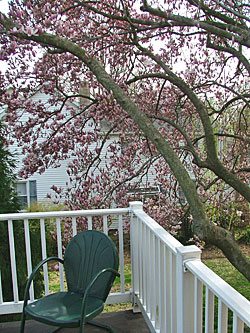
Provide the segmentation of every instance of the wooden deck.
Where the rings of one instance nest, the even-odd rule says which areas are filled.
[[[139,313],[133,313],[132,310],[123,311],[108,313],[103,313],[94,320],[99,321],[112,327],[115,332],[120,333],[146,333],[150,332],[144,320],[142,315]],[[53,331],[55,327],[50,326],[39,323],[32,320],[27,320],[25,327],[25,333],[32,333],[36,332],[43,333],[49,333]],[[11,323],[0,323],[0,332],[7,333],[14,333],[19,332],[20,322],[13,322]],[[86,325],[85,333],[102,333],[106,332],[106,330],[90,325]],[[63,333],[78,332],[78,329],[65,329],[65,328],[58,331]]]

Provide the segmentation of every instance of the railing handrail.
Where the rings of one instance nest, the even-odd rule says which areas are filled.
[[[141,204],[141,209],[139,208],[140,206],[134,209],[133,208],[133,204],[138,204],[141,202],[133,202],[130,206],[132,211],[134,215],[141,219],[150,229],[150,230],[154,232],[157,237],[165,243],[172,252],[176,254],[177,253],[176,248],[182,246],[184,245],[181,243],[175,238],[144,211],[143,210],[142,206]]]
[[[130,291],[126,291],[125,282],[124,257],[123,224],[124,218],[128,217],[131,210],[130,208],[110,208],[106,209],[79,210],[71,211],[34,212],[11,213],[7,214],[0,214],[0,223],[8,222],[7,228],[9,240],[10,262],[13,297],[13,301],[5,301],[2,291],[3,290],[0,282],[0,314],[17,313],[22,312],[22,302],[19,298],[18,277],[17,271],[16,256],[14,227],[14,223],[20,223],[24,227],[23,231],[24,233],[27,271],[29,276],[32,271],[32,260],[31,260],[33,248],[31,247],[30,234],[30,221],[35,221],[40,228],[41,255],[44,260],[47,256],[47,249],[46,222],[55,222],[55,234],[58,257],[62,258],[63,254],[63,249],[62,234],[63,230],[61,226],[64,222],[68,224],[73,236],[77,233],[77,228],[78,218],[86,217],[87,222],[84,228],[91,230],[96,227],[93,220],[94,217],[98,217],[102,220],[99,226],[104,233],[108,234],[109,230],[117,229],[119,249],[119,256],[121,280],[121,286],[119,292],[109,294],[107,301],[110,304],[116,302],[127,302],[131,301],[131,295]],[[45,294],[49,294],[49,283],[48,268],[45,264],[43,267]],[[60,283],[61,291],[64,291],[64,282],[63,267],[59,264]],[[30,295],[30,299],[34,301],[34,291],[31,287]],[[113,216],[116,223],[110,226],[108,220],[109,216],[113,222]]]
[[[218,297],[221,312],[220,317],[220,327],[225,327],[225,313],[231,308],[235,317],[233,321],[234,332],[243,332],[244,323],[250,327],[250,302],[200,261],[200,250],[195,246],[184,246],[161,226],[143,211],[143,204],[139,202],[131,202],[129,208],[117,208],[82,210],[4,214],[0,214],[0,221],[8,221],[9,234],[12,239],[10,243],[14,244],[13,229],[13,220],[23,220],[26,243],[26,251],[30,246],[28,220],[35,219],[40,220],[41,238],[44,242],[43,246],[46,251],[45,226],[46,219],[55,218],[57,231],[58,251],[62,254],[60,218],[71,217],[73,234],[76,233],[77,217],[88,217],[88,227],[92,229],[92,216],[103,216],[103,231],[108,233],[108,216],[119,216],[117,230],[118,230],[121,274],[121,293],[111,296],[116,301],[131,301],[129,293],[125,291],[124,276],[123,237],[123,215],[131,214],[131,240],[132,296],[134,307],[139,306],[152,332],[159,332],[161,326],[172,332],[194,331],[192,327],[196,327],[197,331],[201,331],[203,314],[202,302],[204,288],[206,292],[206,311],[205,317],[207,332],[214,324],[213,314],[207,317],[207,310],[213,312],[214,296]],[[21,303],[17,294],[12,302],[4,302],[0,299],[8,313],[14,309],[16,313],[21,311]],[[12,254],[12,265],[15,269],[15,251],[13,244]],[[17,280],[17,275],[14,270],[13,276]],[[17,291],[17,286],[13,287]],[[66,218],[63,222],[67,222]]]
[[[36,212],[18,213],[0,214],[0,221],[13,220],[35,219],[46,218],[67,217],[71,217],[78,216],[76,217],[89,216],[96,216],[100,215],[101,216],[108,215],[125,214],[130,212],[130,208],[110,208],[108,209],[100,209],[84,210],[66,211],[62,211],[40,212]]]
[[[132,250],[135,258],[132,263],[133,277],[134,302],[142,312],[152,332],[168,331],[176,333],[193,332],[202,332],[205,324],[205,332],[212,332],[215,324],[220,332],[228,332],[229,309],[233,312],[233,332],[244,333],[244,323],[250,328],[250,302],[205,265],[201,261],[200,257],[201,251],[196,245],[184,246],[144,212],[140,202],[129,203],[135,217],[132,221]],[[218,321],[215,317],[215,302],[214,297],[218,297]],[[206,296],[204,301],[204,291],[206,291]],[[203,311],[203,303],[205,307]]]
[[[203,263],[199,260],[190,260],[185,263],[185,267],[205,285],[213,292],[213,294],[220,298],[223,303],[230,309],[237,314],[238,317],[242,319],[250,327],[250,311],[249,313],[250,306],[250,302],[243,296],[226,282]]]

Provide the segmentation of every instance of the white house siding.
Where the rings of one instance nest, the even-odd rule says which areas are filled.
[[[27,179],[19,179],[21,183],[32,181],[36,181],[37,196],[37,200],[40,201],[46,200],[49,194],[53,199],[55,192],[51,188],[53,185],[59,188],[62,187],[64,191],[69,183],[70,186],[70,181],[69,177],[67,173],[67,165],[74,157],[71,158],[66,160],[60,161],[61,166],[56,168],[49,167],[43,174],[36,173]],[[98,168],[104,168],[108,158],[107,151],[107,146],[116,139],[115,135],[109,139],[108,139],[100,155],[101,161]],[[21,170],[23,157],[22,152],[20,146],[19,148],[16,141],[10,148],[11,152],[15,153],[19,156],[17,166],[17,171]],[[39,91],[30,98],[34,101],[38,101],[40,100],[45,104],[50,97],[44,93]],[[144,176],[142,180],[141,187],[144,188],[147,186],[147,182],[151,182],[151,185],[154,181],[154,174],[150,171],[147,176]],[[21,119],[23,121],[27,121],[29,117],[29,114],[24,112]],[[92,144],[89,149],[95,149],[96,145]],[[87,130],[89,125],[89,130],[93,130],[88,123],[86,129]],[[98,170],[94,168],[96,174],[98,174]],[[48,108],[49,110],[49,103]],[[75,105],[72,106],[76,107]]]
[[[104,146],[100,155],[100,159],[99,168],[105,169],[106,164],[109,162],[109,156],[113,154],[114,153],[108,153],[107,150],[110,144],[111,144],[115,141],[117,141],[117,135],[111,135],[109,139],[108,138]],[[149,172],[140,179],[140,187],[141,187],[145,188],[149,182],[150,183],[153,184],[155,179],[155,176],[154,169],[152,166],[149,170]],[[97,147],[94,144],[89,147],[90,151],[92,148],[93,150]],[[94,168],[96,176],[98,174],[98,170],[97,170]],[[133,180],[136,181],[136,180],[137,179]],[[139,165],[138,168],[140,167]]]
[[[37,199],[38,201],[42,201],[46,199],[48,194],[54,197],[55,192],[51,188],[53,185],[59,187],[66,188],[66,184],[70,181],[69,177],[67,173],[67,165],[71,159],[60,161],[61,166],[56,168],[51,167],[45,170],[43,174],[35,173],[30,177],[26,179],[18,178],[18,183],[27,183],[30,181],[36,181]],[[24,157],[22,153],[22,148],[18,147],[18,143],[14,141],[14,144],[10,146],[10,151],[16,155],[17,159],[16,167],[17,173],[22,167],[22,161]],[[50,97],[44,93],[39,91],[30,98],[34,101],[38,101],[40,100],[45,104]],[[24,112],[21,118],[21,121],[26,121],[30,118],[29,114]]]
[[[38,201],[42,201],[47,198],[48,194],[52,196],[53,197],[55,193],[51,188],[53,185],[57,187],[61,187],[64,189],[66,188],[66,184],[70,182],[69,177],[66,171],[67,169],[67,165],[69,161],[66,160],[61,162],[61,167],[55,168],[48,168],[44,173],[40,174],[35,173],[35,174],[28,178],[27,180],[36,180],[37,190],[37,199]]]

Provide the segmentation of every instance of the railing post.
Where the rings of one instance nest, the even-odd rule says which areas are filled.
[[[139,296],[139,249],[138,241],[139,237],[138,218],[132,212],[136,210],[143,211],[143,203],[138,201],[134,201],[136,202],[130,202],[130,215],[131,213],[130,220],[130,230],[131,264],[131,272],[132,288],[131,292],[132,296],[133,311],[136,312],[140,312],[137,301],[137,297]]]
[[[129,207],[131,211],[140,210],[138,211],[143,211],[143,203],[140,201],[134,201],[129,203]]]
[[[195,320],[196,315],[194,312],[196,299],[195,301],[195,278],[192,273],[186,270],[184,265],[186,261],[193,260],[200,260],[201,250],[195,245],[190,246],[183,246],[177,247],[177,263],[176,267],[177,279],[177,302],[176,306],[177,316],[177,333],[193,332],[197,331]],[[202,309],[199,310],[202,311]]]

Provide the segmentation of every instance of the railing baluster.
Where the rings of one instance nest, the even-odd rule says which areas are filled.
[[[2,281],[1,272],[1,266],[0,268],[0,304],[4,303],[3,302],[2,285]]]
[[[42,259],[46,259],[47,257],[46,240],[45,222],[44,218],[43,217],[41,220],[40,218],[40,226],[41,240],[42,258]],[[50,294],[49,293],[49,286],[48,271],[48,267],[47,263],[43,265],[44,280],[45,294],[46,295]]]
[[[43,259],[47,256],[46,245],[45,218],[56,218],[56,227],[58,256],[62,258],[61,218],[72,218],[73,236],[77,231],[76,221],[77,217],[87,219],[88,228],[92,229],[92,216],[103,217],[103,231],[108,235],[108,217],[113,215],[118,216],[118,224],[119,246],[121,278],[121,292],[110,297],[108,302],[112,303],[116,300],[124,299],[129,300],[129,293],[125,292],[124,253],[122,219],[122,215],[131,211],[135,213],[133,217],[131,213],[131,245],[132,289],[135,294],[131,296],[139,304],[133,308],[142,311],[151,331],[155,331],[163,333],[176,333],[186,329],[188,332],[201,333],[203,318],[203,288],[206,288],[205,321],[205,332],[209,333],[217,329],[214,319],[214,297],[218,297],[218,333],[226,333],[228,328],[227,326],[228,308],[234,312],[233,333],[243,333],[244,327],[244,321],[250,328],[250,322],[247,315],[249,302],[222,281],[195,256],[190,256],[190,247],[184,247],[164,230],[144,212],[140,203],[131,203],[130,209],[80,211],[64,212],[60,212],[16,214],[12,216],[6,214],[6,217],[0,216],[0,221],[8,221],[10,252],[14,297],[14,301],[10,302],[14,313],[21,305],[19,301],[18,294],[15,250],[13,226],[13,219],[24,221],[26,250],[28,272],[32,270],[31,261],[29,219],[40,219],[42,254]],[[177,300],[177,289],[179,298],[180,285],[177,284],[177,266],[182,275],[182,284],[184,301],[182,318],[183,328],[177,322],[177,314],[179,310]],[[3,295],[1,291],[1,278],[0,281],[0,311],[5,308],[10,312],[10,306],[3,301]],[[48,271],[44,270],[45,294],[49,294],[48,279]],[[64,290],[63,268],[59,264],[61,289]],[[175,258],[180,251],[183,247],[182,266],[180,260]],[[234,295],[232,299],[230,292]],[[217,285],[214,281],[219,281]],[[185,256],[189,253],[189,257]],[[221,286],[225,286],[224,290]]]
[[[147,245],[146,252],[146,260],[148,264],[148,270],[146,278],[146,311],[150,312],[149,311],[150,307],[151,291],[151,255],[150,238],[150,232],[149,228],[147,228],[146,233],[146,241]]]
[[[170,309],[170,324],[171,322],[170,328],[170,332],[173,333],[174,333],[174,318],[175,314],[174,313],[176,310],[174,304],[174,289],[173,291],[174,285],[174,272],[175,274],[173,267],[173,255],[171,251],[169,249],[169,275],[170,279],[169,283],[169,287]]]
[[[214,332],[214,328],[217,331],[228,332],[227,321],[232,320],[228,317],[227,308],[231,310],[234,314],[235,320],[233,325],[235,326],[235,332],[241,333],[244,325],[243,322],[250,328],[250,319],[249,315],[250,311],[250,303],[248,300],[235,290],[199,260],[187,260],[185,264],[186,269],[200,280],[206,288],[206,299],[205,322],[206,328],[205,332]],[[219,307],[218,312],[219,315],[217,324],[214,320],[214,296],[219,302]]]
[[[139,292],[140,300],[143,294],[143,279],[142,281],[143,269],[142,252],[142,224],[141,220],[138,220],[139,228],[139,244],[138,242],[139,248]]]
[[[152,304],[153,308],[152,315],[152,319],[156,324],[156,303],[157,299],[156,290],[156,268],[155,264],[156,252],[156,238],[155,234],[152,234],[152,249],[153,249],[152,253],[154,260],[152,261],[153,263],[152,269],[153,273],[153,287],[152,289],[153,293]]]
[[[58,256],[60,258],[62,258],[62,248],[61,231],[61,222],[60,218],[56,218],[56,224],[57,234],[57,238]],[[64,291],[64,279],[63,270],[63,266],[60,262],[59,264],[60,282],[61,291]]]
[[[235,312],[233,314],[233,333],[243,333],[244,331],[244,324],[242,320],[237,316]]]
[[[155,328],[158,329],[159,329],[159,286],[159,254],[158,249],[159,251],[158,244],[159,240],[156,236],[155,238],[155,261],[154,265],[155,275]]]
[[[42,259],[46,259],[47,257],[46,240],[45,224],[45,220],[44,219],[40,219],[40,225],[41,241],[42,255]],[[49,282],[48,269],[48,265],[47,263],[43,265],[44,286],[45,294],[46,295],[50,294],[49,293]]]
[[[77,232],[76,217],[73,217],[72,220],[72,225],[73,235],[74,237],[77,233]]]
[[[56,219],[56,229],[58,256],[62,258],[63,250],[62,246],[61,223],[61,219],[67,219],[71,218],[73,235],[77,232],[77,218],[81,218],[88,219],[88,227],[92,230],[92,217],[97,216],[97,218],[104,216],[104,232],[108,234],[108,216],[117,216],[129,213],[131,209],[127,208],[117,208],[119,209],[89,210],[70,211],[62,212],[58,211],[48,212],[21,213],[15,214],[0,214],[0,223],[4,223],[4,221],[8,221],[9,244],[10,252],[11,278],[13,283],[13,299],[9,302],[4,302],[3,298],[4,296],[1,286],[2,281],[0,281],[0,313],[3,314],[20,312],[21,306],[21,302],[19,302],[16,260],[15,253],[15,239],[13,229],[13,220],[28,221],[24,222],[25,227],[26,257],[27,270],[30,272],[32,268],[31,251],[29,238],[32,236],[28,230],[29,219],[40,220],[40,228],[42,256],[43,260],[47,257],[46,244],[46,226],[45,219]],[[115,293],[108,298],[108,303],[113,303],[117,301],[127,302],[131,299],[129,292],[125,291],[125,274],[122,272],[121,285],[122,292]],[[120,266],[124,271],[124,258],[123,235],[120,228],[119,252],[121,253],[121,262]],[[48,268],[46,264],[43,266],[44,276],[45,294],[49,295],[49,283]],[[139,256],[138,250],[140,245],[136,242],[135,251],[136,261],[137,263],[134,268],[134,272],[137,272],[137,276],[139,276],[138,260]],[[64,290],[64,276],[61,264],[59,264],[61,289]],[[139,296],[138,287],[139,285],[138,280],[133,282],[138,294]],[[136,231],[139,236],[136,222]],[[34,298],[32,294],[30,298]],[[131,263],[133,260],[131,257]]]
[[[228,308],[219,298],[218,305],[218,333],[227,333],[228,325]]]
[[[163,302],[162,309],[162,329],[164,333],[167,333],[168,331],[168,322],[167,324],[168,318],[167,313],[169,308],[168,307],[168,300],[167,289],[168,285],[167,266],[167,251],[166,246],[163,242],[162,247],[162,291],[163,296],[162,298]]]
[[[93,225],[92,224],[92,216],[88,216],[88,230],[92,230]]]
[[[16,261],[14,239],[13,225],[13,221],[12,220],[8,220],[8,231],[9,237],[10,255],[11,267],[12,279],[13,293],[14,301],[16,304],[19,300],[18,289],[17,280]]]
[[[171,296],[172,318],[171,325],[172,323],[172,331],[173,333],[177,332],[177,307],[176,303],[177,295],[177,282],[176,263],[176,256],[172,251],[171,254],[171,259],[172,275]]]
[[[146,298],[145,294],[146,288],[145,274],[146,268],[145,251],[145,226],[146,225],[142,224],[142,235],[141,252],[142,270],[142,295],[141,293],[142,299],[142,303],[145,307],[146,303]]]
[[[202,312],[203,306],[203,286],[200,280],[195,277],[195,284],[194,288],[195,288],[194,307],[194,329],[195,329],[194,333],[202,333],[202,320],[203,310]]]
[[[146,227],[143,223],[142,230],[142,253],[143,269],[142,273],[143,289],[143,305],[146,306],[147,299],[146,297],[147,293],[146,290],[147,286],[146,281],[146,277],[147,273],[148,265],[146,258]]]
[[[107,215],[104,215],[103,218],[103,231],[107,236],[108,234],[108,228]]]
[[[157,272],[158,270],[157,277],[158,280],[157,285],[157,320],[156,322],[158,330],[161,326],[161,314],[162,310],[161,303],[161,255],[160,240],[158,237],[157,242],[157,250],[158,254],[157,265],[158,267]]]
[[[205,315],[205,333],[213,333],[214,331],[214,295],[206,286],[206,296]]]
[[[171,326],[172,318],[172,312],[171,295],[171,291],[172,283],[171,285],[172,273],[170,263],[172,254],[169,248],[165,245],[166,259],[165,266],[166,264],[166,289],[165,293],[166,297],[166,311],[167,333],[172,332]]]
[[[150,258],[150,269],[149,273],[150,285],[150,294],[149,303],[150,301],[149,309],[150,317],[152,321],[153,315],[153,303],[152,301],[154,296],[153,285],[154,281],[153,280],[153,270],[152,268],[154,264],[153,249],[153,234],[149,228],[149,246],[150,252],[149,256]]]
[[[24,222],[25,241],[26,254],[27,264],[27,272],[29,277],[32,272],[32,268],[31,253],[30,235],[29,228],[29,223],[28,219],[25,219]],[[30,300],[33,301],[34,299],[34,285],[32,280],[32,283],[30,287]]]
[[[121,286],[121,292],[125,293],[125,284],[124,267],[124,250],[123,233],[123,219],[122,215],[119,215],[118,220],[118,226],[119,244],[119,254],[120,266],[120,270],[121,278],[120,276]]]

